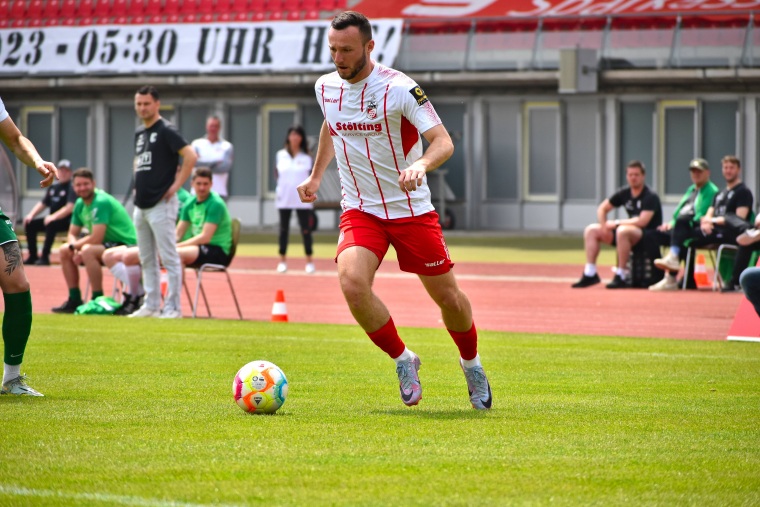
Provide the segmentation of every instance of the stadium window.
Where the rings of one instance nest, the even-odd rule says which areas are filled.
[[[565,101],[564,123],[573,126],[565,131],[564,176],[564,195],[567,200],[587,200],[598,201],[597,188],[599,161],[601,157],[600,149],[601,141],[600,124],[601,126],[600,111],[601,105],[599,100],[595,98],[576,98]]]
[[[615,183],[615,188],[626,184],[625,170],[628,162],[632,160],[641,160],[647,169],[646,176],[646,183],[651,188],[655,188],[653,183],[657,168],[653,166],[654,154],[654,123],[656,115],[656,105],[655,102],[622,102],[619,107],[619,154],[617,170],[618,179]]]
[[[257,196],[259,192],[261,165],[262,160],[260,138],[260,110],[258,106],[240,105],[230,105],[227,111],[227,131],[225,137],[234,145],[234,163],[230,176],[230,182],[229,186],[230,196]],[[281,141],[284,140],[285,131],[280,136]]]
[[[702,150],[701,156],[709,162],[711,169],[711,179],[722,189],[726,183],[720,170],[722,156],[730,154],[740,154],[740,148],[738,144],[740,118],[738,101],[710,101],[701,103],[701,122]]]
[[[520,103],[490,102],[484,109],[487,116],[487,150],[485,195],[487,199],[518,199],[518,177],[519,143],[518,121],[520,110]]]
[[[32,142],[41,156],[46,160],[57,162],[57,154],[54,138],[54,106],[35,106],[21,108],[21,129]],[[22,177],[19,183],[21,189],[20,196],[41,196],[44,191],[39,188],[39,176],[36,170],[23,166],[21,173]]]
[[[263,171],[263,176],[264,188],[269,196],[274,197],[274,193],[276,188],[276,179],[273,174],[276,163],[276,152],[283,148],[286,135],[289,127],[296,123],[297,106],[293,105],[279,105],[265,106],[263,109],[264,131],[264,156],[263,158],[266,162],[266,170]]]
[[[527,201],[533,201],[556,202],[558,195],[558,171],[560,155],[560,102],[528,102],[523,105],[523,159],[522,163],[523,171],[523,193]]]
[[[692,183],[688,171],[685,169],[692,158],[701,154],[696,141],[698,139],[696,131],[697,102],[693,100],[673,100],[671,101],[661,101],[658,105],[658,166],[663,169],[659,172],[658,187],[664,190],[659,193],[668,201],[676,201],[682,196],[685,189]]]
[[[90,107],[60,107],[58,110],[58,157],[53,162],[57,164],[58,158],[65,158],[70,160],[73,168],[83,167],[88,166],[88,156],[90,143],[89,138],[90,128],[89,130],[90,111]]]
[[[138,122],[133,106],[111,106],[108,112],[108,166],[109,194],[121,196],[126,196],[130,186],[133,173],[134,147],[134,137]]]

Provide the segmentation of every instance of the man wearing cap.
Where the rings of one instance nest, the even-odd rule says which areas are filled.
[[[701,217],[688,220],[676,221],[671,231],[670,249],[666,256],[654,261],[655,266],[670,273],[660,283],[649,288],[653,290],[676,290],[675,274],[680,268],[680,262],[685,246],[696,247],[714,244],[736,244],[736,237],[750,226],[748,221],[753,204],[753,197],[751,192],[741,180],[741,164],[738,158],[732,155],[728,155],[722,158],[722,173],[727,183],[727,187],[714,195],[711,204]],[[695,185],[698,177],[709,179],[709,167],[706,159],[696,158],[690,164],[690,173]],[[704,207],[701,194],[703,189],[699,189],[694,199],[695,218],[698,208]],[[703,188],[708,186],[703,183]]]
[[[59,181],[47,188],[45,195],[24,218],[23,223],[28,245],[28,256],[24,262],[25,264],[50,265],[49,256],[54,242],[56,234],[68,231],[72,212],[77,198],[71,184],[71,164],[69,160],[63,159],[58,162],[59,176]],[[41,254],[38,258],[37,243],[37,234],[42,232],[46,235]],[[44,218],[34,218],[42,212],[49,207],[49,212]]]

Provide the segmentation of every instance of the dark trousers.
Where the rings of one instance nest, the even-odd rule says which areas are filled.
[[[746,297],[753,305],[758,316],[760,316],[760,268],[756,267],[752,267],[745,270],[740,277],[740,284]]]
[[[739,285],[740,277],[742,273],[749,265],[752,256],[754,252],[760,250],[760,241],[746,246],[739,246],[734,259],[734,266],[731,279],[729,284],[734,286]]]
[[[297,216],[303,239],[305,254],[310,257],[313,254],[312,221],[313,210],[309,209],[296,209]],[[280,222],[279,233],[279,255],[285,255],[287,251],[289,236],[289,226],[293,209],[279,209]]]
[[[41,258],[48,259],[57,233],[68,231],[70,223],[70,216],[63,219],[51,221],[47,226],[44,223],[44,219],[40,218],[30,221],[26,227],[25,232],[27,239],[29,258],[34,259],[38,258],[37,245],[37,234],[44,232],[45,238],[41,254]]]

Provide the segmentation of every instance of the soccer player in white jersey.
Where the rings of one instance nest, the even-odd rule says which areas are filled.
[[[4,309],[2,328],[4,347],[4,360],[1,395],[15,395],[44,396],[26,384],[26,376],[19,373],[30,333],[32,321],[32,303],[29,283],[23,267],[21,252],[12,222],[0,209],[0,247],[2,251],[0,258],[0,287],[3,293]],[[44,161],[30,140],[21,133],[9,115],[0,98],[0,140],[26,165],[35,169],[44,178],[40,184],[41,188],[49,187],[58,176],[57,168],[52,162]]]
[[[461,367],[465,375],[472,405],[475,409],[490,409],[492,401],[491,390],[477,351],[477,335],[468,298],[459,288],[451,270],[453,266],[443,237],[438,215],[432,206],[425,173],[438,167],[453,154],[453,143],[432,105],[419,85],[402,73],[371,60],[370,55],[374,47],[371,26],[365,15],[348,10],[333,18],[328,34],[329,47],[336,71],[318,78],[315,86],[316,96],[324,115],[316,157],[311,175],[297,188],[302,202],[314,202],[325,170],[334,156],[337,160],[343,195],[336,262],[342,291],[354,318],[377,346],[395,360],[402,401],[407,405],[416,405],[423,395],[419,378],[420,359],[400,338],[388,309],[372,290],[374,275],[391,243],[395,248],[401,270],[417,274],[434,302],[440,307],[444,324],[459,350]],[[430,144],[423,154],[420,131]]]

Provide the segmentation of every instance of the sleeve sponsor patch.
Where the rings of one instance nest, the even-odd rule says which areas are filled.
[[[421,106],[429,101],[425,93],[419,85],[409,90],[409,92],[414,98],[419,106]]]

